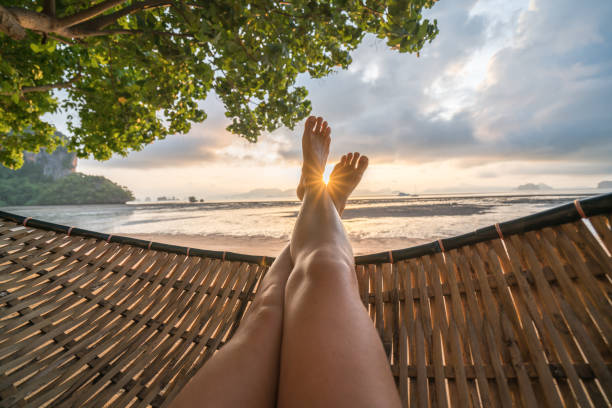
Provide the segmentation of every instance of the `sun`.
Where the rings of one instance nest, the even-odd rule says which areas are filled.
[[[330,178],[331,171],[332,169],[328,166],[327,165],[323,174],[322,179],[326,186],[327,185],[328,185]]]

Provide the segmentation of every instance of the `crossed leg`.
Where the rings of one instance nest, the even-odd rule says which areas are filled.
[[[222,407],[272,407],[278,400],[279,405],[328,406],[399,406],[399,400],[380,341],[358,295],[351,248],[339,219],[348,197],[359,182],[368,164],[367,158],[356,153],[343,156],[332,172],[328,190],[321,182],[322,172],[328,155],[331,129],[319,118],[310,117],[307,121],[303,142],[304,168],[298,191],[299,198],[304,200],[293,234],[291,244],[282,251],[265,276],[251,308],[230,342],[204,365],[181,391],[172,403],[172,407],[193,407],[203,404]],[[293,271],[292,257],[296,266]]]
[[[276,404],[282,327],[283,301],[285,286],[292,267],[288,245],[276,259],[264,277],[249,312],[244,318],[231,340],[204,365],[181,391],[172,404],[173,408],[206,406],[215,407],[272,407]]]
[[[304,163],[302,180],[303,202],[292,236],[290,246],[294,267],[286,285],[283,320],[283,331],[278,398],[278,406],[332,407],[400,407],[399,398],[380,339],[359,297],[352,250],[334,204],[340,200],[334,200],[321,181],[322,173],[328,156],[331,131],[321,119],[311,118],[307,120],[303,140]]]

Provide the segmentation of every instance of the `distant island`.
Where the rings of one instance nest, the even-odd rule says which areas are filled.
[[[106,204],[123,204],[134,199],[132,192],[125,187],[121,186],[102,176],[91,176],[76,172],[77,159],[75,154],[69,152],[63,147],[58,147],[51,155],[43,150],[37,154],[28,152],[24,153],[24,164],[19,170],[12,170],[0,165],[0,206],[21,205]]]
[[[608,180],[604,181],[599,182],[597,188],[600,189],[612,189],[612,181]]]
[[[542,183],[537,184],[531,183],[526,183],[528,184],[524,184],[517,187],[517,190],[524,191],[545,190],[550,190],[554,189],[552,187]]]

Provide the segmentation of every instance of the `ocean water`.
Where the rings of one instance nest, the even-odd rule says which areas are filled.
[[[60,224],[114,234],[176,234],[245,237],[289,238],[299,207],[299,202],[290,200],[272,200],[267,201],[216,202],[191,204],[185,203],[140,203],[121,205],[35,206],[5,207],[1,210]],[[515,193],[490,195],[435,195],[411,197],[370,197],[351,200],[343,217],[346,230],[352,239],[410,238],[428,241],[466,233],[485,226],[527,215],[591,195],[587,193],[520,195]]]

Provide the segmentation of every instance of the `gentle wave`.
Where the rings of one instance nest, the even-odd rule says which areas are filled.
[[[293,200],[277,201],[240,201],[236,202],[137,204],[117,205],[4,207],[2,210],[55,223],[115,234],[147,234],[170,235],[175,234],[242,237],[263,237],[287,239],[290,235],[300,203]],[[562,194],[516,195],[482,195],[360,198],[349,201],[344,217],[345,228],[352,239],[363,239],[404,238],[430,240],[466,233],[485,226],[527,215],[580,198],[587,194]]]

